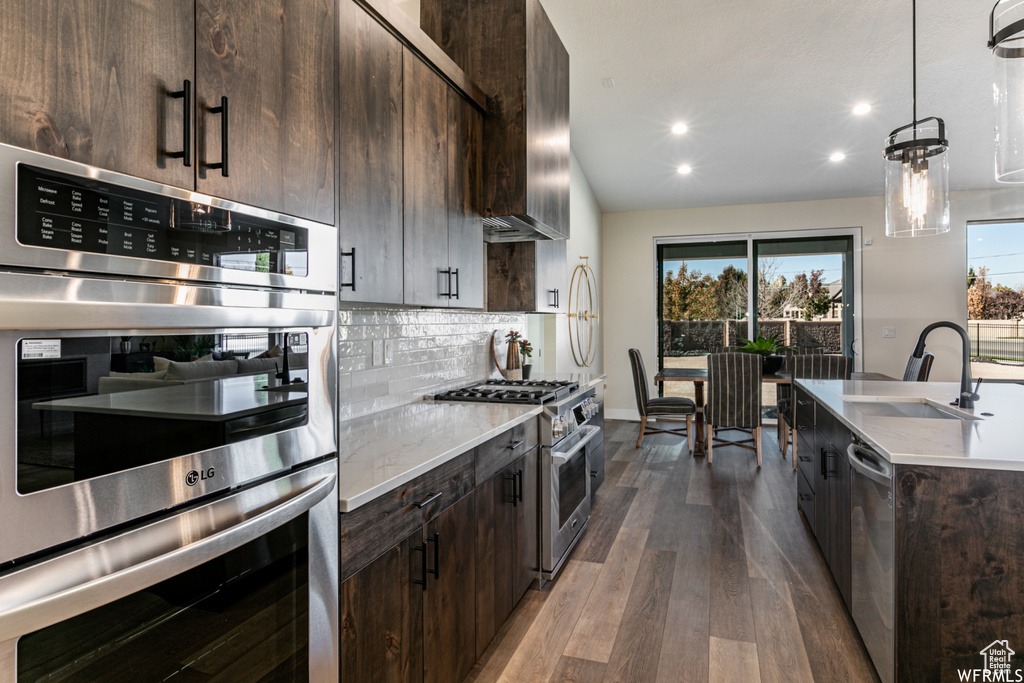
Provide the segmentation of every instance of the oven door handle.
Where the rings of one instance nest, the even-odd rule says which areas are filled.
[[[243,545],[304,514],[335,489],[336,472],[322,465],[306,469],[116,535],[26,567],[0,578],[0,643],[66,620],[144,589],[202,564]]]
[[[572,458],[601,432],[601,427],[584,427],[580,430],[586,432],[579,442],[573,446],[570,450],[564,453],[552,450],[551,455],[552,464],[559,466],[566,464]]]

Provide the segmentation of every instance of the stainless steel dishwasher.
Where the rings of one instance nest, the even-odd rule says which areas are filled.
[[[855,441],[847,449],[848,459],[854,472],[851,484],[852,615],[882,683],[894,683],[895,674],[894,601],[894,511],[892,466],[885,458],[866,445]]]

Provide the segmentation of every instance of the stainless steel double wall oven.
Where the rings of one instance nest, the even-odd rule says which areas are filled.
[[[234,680],[334,680],[337,676],[337,537],[335,391],[336,229],[0,144],[0,389],[6,398],[0,404],[0,477],[0,680],[152,680],[204,678]]]

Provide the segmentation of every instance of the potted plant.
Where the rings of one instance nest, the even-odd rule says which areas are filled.
[[[506,367],[505,378],[508,380],[522,380],[522,375],[519,344],[521,337],[518,331],[511,331],[505,336],[508,346],[506,358]]]
[[[782,368],[785,358],[784,352],[791,349],[779,341],[776,334],[766,338],[760,335],[754,340],[739,338],[745,345],[738,348],[739,352],[758,354],[762,356],[762,370],[764,375],[774,374]]]
[[[527,360],[532,358],[532,345],[527,339],[523,338],[519,343],[519,350],[522,357],[522,375],[523,379],[530,379],[532,368],[532,363]]]

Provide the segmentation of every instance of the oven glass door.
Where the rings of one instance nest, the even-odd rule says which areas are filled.
[[[248,329],[238,333],[210,334],[202,332],[161,335],[132,335],[129,331],[92,336],[50,331],[16,336],[16,416],[17,492],[24,495],[284,431],[308,424],[308,332]]]
[[[204,680],[247,681],[306,681],[309,677],[309,559],[308,555],[309,517],[308,513],[228,553],[154,586],[20,638],[17,647],[17,681],[143,681]]]
[[[589,474],[587,465],[586,450],[582,447],[576,455],[558,468],[559,496],[558,504],[559,508],[559,528],[565,527],[570,521],[582,502],[588,498],[587,486],[589,479]]]

